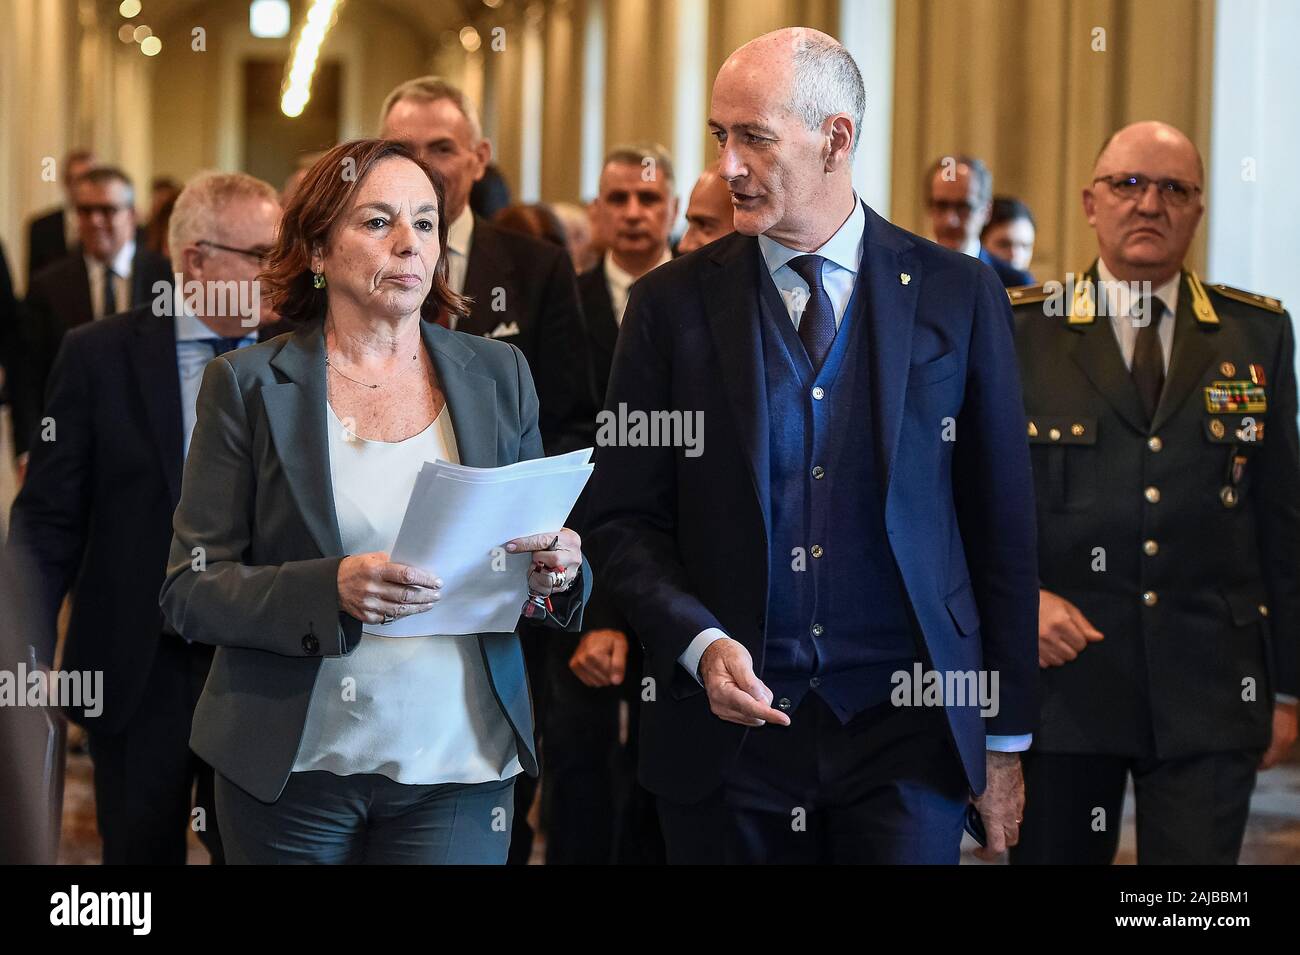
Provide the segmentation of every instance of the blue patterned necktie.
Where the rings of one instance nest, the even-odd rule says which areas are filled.
[[[798,333],[815,371],[820,370],[836,334],[835,316],[832,303],[822,283],[822,268],[825,258],[821,256],[808,254],[795,257],[787,263],[809,286],[809,295],[799,323]]]

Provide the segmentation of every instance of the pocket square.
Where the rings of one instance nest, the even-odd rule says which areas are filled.
[[[519,327],[516,321],[508,323],[501,323],[486,336],[494,339],[516,335],[520,333]]]

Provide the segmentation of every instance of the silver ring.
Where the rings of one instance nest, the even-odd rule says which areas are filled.
[[[384,613],[382,620],[382,624],[386,625],[394,622],[396,618],[394,614]]]
[[[566,578],[566,574],[564,568],[560,568],[549,572],[551,591],[559,591],[563,589]]]

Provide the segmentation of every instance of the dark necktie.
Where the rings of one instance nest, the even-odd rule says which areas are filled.
[[[1150,320],[1138,331],[1131,369],[1131,376],[1137,388],[1149,422],[1153,417],[1158,404],[1165,378],[1163,354],[1159,333],[1160,324],[1167,310],[1164,303],[1158,298],[1154,297],[1149,300],[1147,314]]]
[[[830,349],[836,333],[835,318],[832,303],[822,283],[822,266],[825,260],[822,256],[809,254],[795,257],[787,263],[809,286],[809,295],[800,320],[798,333],[815,371],[819,370]]]
[[[214,351],[214,356],[219,356],[228,352],[239,348],[247,336],[230,338],[220,337],[209,339]]]
[[[117,313],[119,309],[116,301],[115,274],[111,266],[105,266],[103,280],[102,317],[106,317]]]

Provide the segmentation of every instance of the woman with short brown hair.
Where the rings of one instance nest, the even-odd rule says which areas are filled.
[[[465,301],[448,289],[442,184],[437,174],[400,144],[364,139],[335,147],[310,169],[289,204],[263,282],[272,305],[297,331],[213,360],[205,371],[161,604],[168,619],[187,639],[217,645],[209,678],[195,715],[191,747],[217,770],[217,809],[228,860],[236,862],[504,862],[508,846],[514,775],[537,770],[528,688],[517,634],[384,636],[388,622],[425,611],[442,597],[436,570],[393,563],[388,557],[421,463],[436,458],[478,467],[502,466],[542,455],[536,394],[525,360],[513,345],[450,331],[430,320],[441,308],[464,315]],[[576,533],[563,529],[506,544],[506,550],[533,552],[529,589],[552,598],[549,625],[576,631],[590,582]]]

